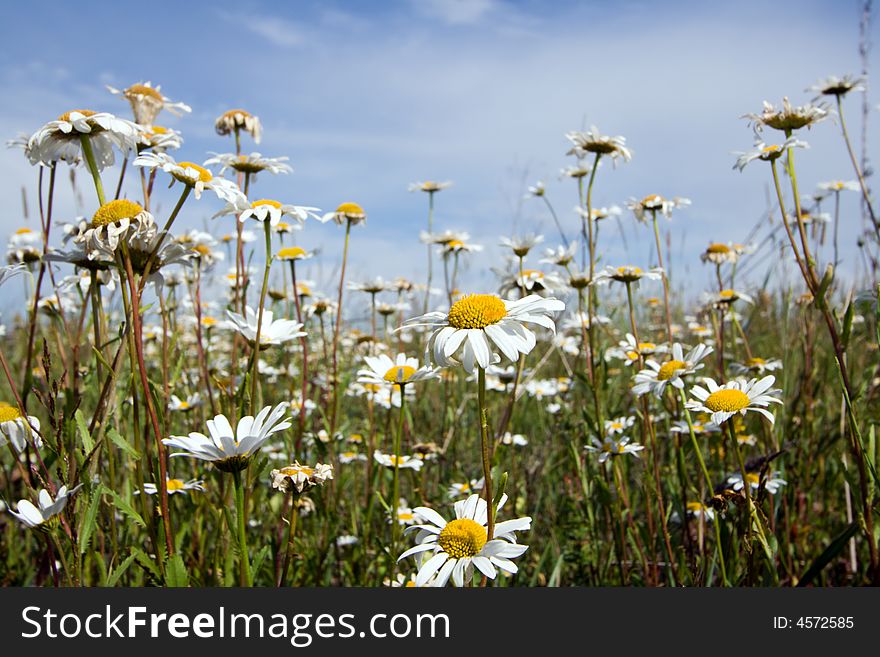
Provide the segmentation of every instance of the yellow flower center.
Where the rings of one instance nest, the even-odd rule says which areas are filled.
[[[713,412],[736,412],[745,409],[751,403],[748,395],[741,391],[736,389],[721,389],[711,394],[705,401],[705,406]]]
[[[174,177],[183,182],[189,184],[193,184],[196,182],[209,182],[214,178],[210,171],[201,166],[191,162],[185,161],[177,164],[183,170],[179,173],[173,173]],[[194,169],[198,174],[197,178],[192,178],[184,173],[186,169]]]
[[[720,243],[711,243],[707,249],[708,253],[720,254],[724,254],[729,253],[730,249],[727,245]]]
[[[72,113],[78,113],[86,117],[93,116],[97,112],[90,110],[80,109],[77,109],[66,112],[58,117],[58,121],[63,121],[68,122]]]
[[[389,369],[384,375],[384,380],[393,383],[406,383],[416,372],[415,368],[405,365],[403,366],[396,366]]]
[[[190,408],[190,403],[186,401],[181,401],[179,407],[182,410],[186,410]]]
[[[315,473],[314,469],[306,466],[287,466],[280,470],[281,474],[290,477],[295,476],[299,474],[303,474],[307,477],[312,477]]]
[[[610,429],[617,430],[621,430],[624,428],[622,423],[618,422],[612,422],[610,425]]]
[[[109,202],[100,207],[93,217],[91,224],[94,228],[118,222],[124,219],[131,219],[144,211],[142,206],[134,202],[123,199],[117,199]]]
[[[414,519],[414,514],[411,512],[398,512],[398,516],[399,520],[404,521],[410,521]]]
[[[211,256],[211,248],[204,244],[200,244],[193,248],[200,256]]]
[[[544,277],[544,273],[539,270],[531,269],[524,269],[522,273],[523,278],[533,278],[540,279]]]
[[[682,361],[673,359],[663,364],[660,368],[657,374],[657,379],[661,381],[672,379],[679,370],[686,369],[686,364]]]
[[[143,96],[148,96],[153,99],[163,102],[163,97],[157,90],[149,86],[142,84],[134,84],[125,90],[125,96],[132,96],[138,95]]]
[[[769,145],[762,148],[762,153],[766,153],[765,154],[777,151],[781,148],[779,147],[781,146],[773,144],[775,145]]]
[[[663,197],[659,195],[653,194],[645,197],[641,202],[642,206],[648,209],[655,208],[663,203],[664,201]]]
[[[11,421],[22,417],[22,416],[18,408],[6,403],[0,403],[0,423]]]
[[[758,357],[752,357],[747,360],[747,365],[751,367],[757,367],[761,366],[766,365],[766,360],[762,358]]]
[[[454,520],[448,523],[441,531],[438,538],[438,544],[452,559],[459,559],[478,555],[487,541],[487,530],[472,519],[463,518]]]
[[[758,485],[760,480],[759,479],[759,475],[756,473],[746,473],[746,481],[751,485]]]
[[[185,484],[182,480],[178,479],[168,479],[166,486],[169,492],[181,490],[185,490]]]
[[[256,208],[262,206],[268,206],[272,207],[276,209],[280,209],[282,205],[280,202],[274,200],[268,199],[261,199],[256,201],[252,202],[251,207]]]
[[[21,235],[33,233],[33,230],[32,230],[28,228],[21,228],[15,231],[15,235]]]
[[[302,247],[296,246],[289,247],[285,247],[279,250],[276,257],[280,259],[287,259],[289,260],[301,258],[305,256],[306,252]]]
[[[359,204],[352,202],[345,202],[338,206],[335,213],[343,215],[360,217],[364,215],[365,213],[363,209]]]
[[[446,246],[450,249],[454,249],[461,248],[465,246],[464,242],[456,239],[453,239],[446,242]]]
[[[703,504],[698,502],[688,502],[686,507],[689,512],[702,512],[705,508]]]
[[[230,121],[236,124],[240,123],[239,122],[239,116],[245,119],[252,115],[247,111],[242,109],[233,109],[224,113],[221,118],[225,120]]]
[[[214,326],[216,324],[217,320],[212,317],[206,316],[202,318],[201,322],[203,326],[210,327]]]
[[[473,294],[464,297],[454,303],[448,312],[448,321],[451,326],[460,329],[482,329],[489,325],[499,323],[507,314],[506,306],[500,298],[493,295],[483,294]]]

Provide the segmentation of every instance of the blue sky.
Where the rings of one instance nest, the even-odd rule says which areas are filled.
[[[213,119],[227,109],[241,106],[262,117],[264,142],[253,149],[271,156],[288,155],[296,172],[289,177],[260,176],[255,195],[330,209],[347,199],[362,203],[369,215],[368,226],[354,233],[352,277],[405,275],[422,280],[425,254],[417,233],[425,224],[426,195],[407,193],[408,182],[427,179],[455,181],[438,199],[436,227],[468,230],[488,252],[472,262],[467,276],[474,286],[493,287],[489,266],[498,262],[498,236],[540,230],[555,244],[553,225],[542,203],[522,200],[528,185],[541,178],[571,235],[577,229],[575,185],[559,178],[559,170],[572,162],[564,133],[596,124],[603,133],[626,136],[635,156],[630,164],[603,167],[597,175],[595,205],[609,205],[651,193],[692,198],[693,205],[676,216],[672,225],[677,278],[700,287],[712,277],[697,257],[710,239],[741,241],[765,211],[769,171],[755,164],[741,174],[732,170],[733,151],[749,149],[753,137],[741,115],[788,95],[797,103],[810,99],[803,90],[822,76],[858,71],[858,3],[804,1],[717,3],[677,2],[550,2],[499,0],[401,0],[385,2],[152,2],[149,7],[121,2],[60,3],[34,2],[9,6],[0,33],[1,124],[8,138],[33,130],[71,108],[88,108],[128,115],[128,105],[105,91],[104,84],[122,87],[145,79],[161,84],[166,95],[192,105],[193,113],[178,120],[165,114],[160,120],[185,133],[179,159],[202,161],[209,151],[231,151],[232,142],[213,133]],[[805,193],[821,180],[853,177],[836,125],[829,120],[805,136],[813,148],[799,156],[800,182]],[[5,200],[0,240],[23,224],[20,207],[21,187],[26,185],[31,209],[35,208],[35,174],[16,151],[0,151],[0,192]],[[628,254],[616,229],[603,232],[600,251],[609,264],[648,264],[651,236],[624,214]],[[339,257],[341,231],[312,223],[298,238],[307,247],[324,247],[318,264],[328,277]],[[208,220],[220,203],[207,199],[188,204],[180,226],[227,230]],[[855,194],[844,202],[846,253],[851,254],[857,206]],[[77,212],[67,187],[59,197],[56,220],[70,219]],[[859,131],[859,96],[852,98],[848,116],[851,132]]]

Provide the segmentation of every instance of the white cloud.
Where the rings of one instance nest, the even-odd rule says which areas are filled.
[[[412,4],[419,11],[429,17],[438,19],[450,25],[472,25],[478,23],[499,8],[500,4],[497,0],[413,0]]]
[[[220,16],[226,21],[232,23],[249,31],[276,46],[283,48],[290,48],[302,46],[307,42],[304,31],[296,23],[277,16],[259,15],[253,15],[220,11]]]

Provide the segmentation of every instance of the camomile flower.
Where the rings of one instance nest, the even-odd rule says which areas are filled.
[[[739,256],[737,252],[730,243],[711,242],[700,256],[703,262],[710,262],[714,264],[732,264],[737,262]]]
[[[264,308],[259,339],[261,349],[300,338],[307,335],[302,329],[304,325],[296,321],[283,319],[275,320],[273,311]],[[253,346],[256,341],[257,335],[258,313],[248,305],[245,309],[245,316],[228,310],[226,315],[229,319],[228,327],[238,332]]]
[[[212,157],[204,162],[204,167],[220,165],[220,175],[224,174],[228,168],[239,173],[250,174],[252,181],[256,180],[255,175],[263,171],[267,171],[272,174],[289,174],[293,172],[293,168],[285,162],[289,160],[287,156],[275,157],[266,157],[256,151],[248,155],[244,154],[224,153],[220,154],[211,152]]]
[[[775,418],[767,409],[770,403],[783,404],[781,400],[773,396],[782,390],[770,389],[775,381],[775,376],[769,375],[761,379],[734,379],[720,386],[712,379],[707,377],[703,379],[706,388],[696,385],[691,388],[691,394],[695,399],[687,402],[686,407],[690,410],[710,414],[712,422],[719,425],[738,414],[745,415],[749,410],[759,413],[773,423]]]
[[[414,456],[387,454],[377,449],[373,454],[374,461],[380,465],[388,468],[411,469],[417,472],[422,468],[424,464],[423,460]]]
[[[377,294],[389,289],[388,283],[380,276],[370,280],[361,282],[351,281],[347,283],[346,288],[353,291],[359,291],[371,294]]]
[[[233,109],[224,113],[215,120],[215,129],[218,134],[223,136],[233,134],[238,138],[239,134],[243,131],[251,135],[255,142],[259,144],[261,140],[262,128],[260,120],[258,117],[243,109]]]
[[[198,200],[205,189],[213,192],[221,199],[233,205],[241,206],[246,204],[246,200],[243,194],[236,184],[223,178],[216,177],[208,170],[203,167],[192,162],[183,161],[179,162],[166,153],[145,152],[139,155],[133,162],[133,166],[140,166],[149,169],[160,169],[170,175],[176,180],[193,189],[195,196]]]
[[[708,294],[704,296],[706,304],[716,307],[728,307],[737,301],[743,301],[750,304],[754,303],[753,298],[745,293],[734,289],[725,289],[716,293]]]
[[[450,484],[447,490],[447,493],[450,498],[454,498],[464,496],[468,496],[474,493],[479,493],[482,489],[484,485],[484,478],[474,479],[469,481],[457,483],[454,482]]]
[[[743,375],[753,374],[762,375],[768,372],[776,371],[782,369],[783,365],[781,360],[777,359],[766,360],[759,357],[749,357],[742,363],[735,362],[730,364],[730,370],[736,375]]]
[[[143,129],[135,123],[117,117],[109,113],[82,109],[65,112],[58,119],[47,123],[31,136],[25,149],[31,164],[51,165],[58,161],[64,161],[73,166],[84,159],[82,151],[82,140],[87,139],[94,157],[95,165],[99,171],[113,164],[115,160],[114,147],[125,153],[136,150],[139,136]]]
[[[544,241],[543,235],[530,234],[525,236],[516,236],[509,238],[503,236],[499,242],[500,246],[510,248],[517,257],[522,258],[526,256],[532,248]]]
[[[545,185],[543,181],[538,181],[533,185],[528,187],[527,192],[528,192],[525,198],[536,197],[544,197],[546,194],[546,190]]]
[[[568,166],[564,168],[560,169],[560,178],[566,178],[581,179],[590,174],[593,168],[592,165],[581,159],[577,164]]]
[[[623,136],[609,136],[601,135],[596,126],[591,126],[590,130],[585,132],[577,131],[566,133],[566,137],[574,146],[565,154],[574,155],[579,158],[585,158],[589,153],[601,156],[606,155],[610,157],[615,164],[618,159],[628,162],[632,157],[631,151],[625,146],[626,140]]]
[[[393,588],[416,588],[416,573],[411,573],[409,577],[402,573],[398,573],[393,580],[387,577],[383,579],[383,586]]]
[[[622,209],[618,205],[613,205],[609,207],[605,207],[591,208],[590,217],[594,222],[600,222],[612,217],[620,217],[622,213]],[[586,211],[581,208],[577,208],[583,211],[582,216],[586,217]]]
[[[809,148],[809,143],[792,137],[790,137],[780,144],[767,144],[760,139],[755,142],[753,150],[746,152],[740,152],[735,154],[738,156],[733,168],[741,171],[750,163],[755,160],[759,160],[768,162],[774,161],[779,158],[792,148]]]
[[[505,432],[500,441],[504,445],[520,447],[528,446],[528,439],[521,434],[513,434],[510,432]]]
[[[192,491],[197,491],[204,492],[204,480],[194,479],[186,481],[180,479],[170,478],[166,478],[166,488],[169,495],[176,494],[186,494]],[[159,490],[157,485],[153,483],[144,483],[143,488],[144,493],[151,495],[155,495]]]
[[[636,283],[642,279],[655,280],[661,280],[663,275],[663,271],[659,266],[646,271],[638,267],[629,265],[614,267],[609,265],[602,270],[597,272],[591,284],[599,285],[606,284],[612,280],[628,284],[632,283]]]
[[[788,98],[784,96],[782,106],[778,109],[764,100],[762,110],[759,114],[753,113],[746,114],[741,118],[748,118],[753,126],[756,132],[760,132],[765,126],[781,131],[791,131],[812,126],[828,117],[828,110],[820,105],[806,104],[802,106],[795,107],[791,105]]]
[[[562,267],[566,267],[573,262],[577,251],[578,241],[573,241],[567,246],[558,246],[554,248],[546,248],[544,251],[545,257],[538,262],[550,264]]]
[[[169,404],[169,410],[173,412],[189,412],[201,405],[202,401],[199,393],[197,392],[191,395],[190,395],[184,400],[181,399],[176,395],[171,394]]]
[[[32,440],[36,448],[42,448],[42,441],[39,434],[40,428],[40,421],[34,416],[24,416],[17,407],[0,401],[0,447],[5,446],[8,440],[19,453],[25,450],[28,440]]]
[[[531,518],[527,517],[500,522],[494,525],[494,534],[492,540],[488,540],[487,520],[487,503],[477,495],[472,495],[467,499],[454,504],[455,520],[448,521],[433,509],[426,507],[418,507],[414,510],[425,519],[425,523],[407,528],[406,533],[416,532],[416,545],[401,554],[398,561],[411,556],[425,554],[431,557],[422,561],[416,579],[416,586],[422,586],[428,583],[435,587],[444,587],[451,579],[454,586],[461,587],[472,580],[474,568],[491,580],[496,578],[498,569],[514,575],[518,569],[511,559],[521,556],[529,547],[516,543],[515,532],[529,530],[531,525]],[[495,512],[500,510],[508,498],[503,494]]]
[[[367,460],[367,456],[363,454],[356,451],[346,451],[338,454],[338,459],[341,464],[347,464],[357,462],[363,462]]]
[[[412,183],[408,186],[408,191],[412,192],[415,191],[420,191],[432,194],[450,187],[453,183],[450,181],[438,182],[428,180],[430,181],[420,181]]]
[[[815,84],[805,90],[818,93],[814,101],[822,96],[828,96],[841,97],[853,91],[865,91],[865,79],[862,77],[856,77],[850,74],[847,74],[842,77],[835,76],[833,75],[820,80]]]
[[[275,259],[283,261],[294,261],[310,259],[314,256],[314,252],[308,251],[298,246],[292,246],[279,249],[274,256]]]
[[[651,392],[658,398],[662,398],[668,384],[680,390],[684,389],[683,377],[694,373],[705,366],[700,361],[713,351],[712,347],[703,344],[699,344],[684,355],[682,345],[675,342],[672,346],[671,359],[661,364],[652,359],[645,360],[646,368],[635,375],[632,391],[635,395],[640,396]]]
[[[61,513],[67,504],[68,498],[76,492],[83,485],[81,484],[68,491],[67,486],[62,486],[58,489],[54,499],[46,489],[40,489],[38,496],[38,506],[27,500],[20,500],[14,512],[10,507],[8,511],[28,528],[37,528]]]
[[[523,269],[521,273],[518,269],[512,273],[503,275],[499,289],[501,295],[507,297],[524,289],[528,292],[536,293],[541,292],[552,292],[566,287],[564,280],[554,273],[546,273],[537,269]],[[498,270],[492,270],[499,274],[504,274]]]
[[[638,362],[640,356],[644,358],[667,352],[668,348],[666,345],[658,344],[648,341],[644,341],[636,342],[635,337],[631,333],[627,333],[624,340],[620,341],[617,347],[606,350],[606,359],[611,358],[618,358],[624,360],[626,365],[630,365]]]
[[[452,239],[443,242],[438,250],[439,253],[444,256],[452,254],[468,253],[479,252],[483,251],[484,246],[457,239]]]
[[[273,469],[270,474],[272,487],[283,492],[294,492],[299,495],[306,489],[322,485],[328,480],[333,479],[333,465],[317,463],[314,467],[306,466],[295,462],[280,469]]]
[[[605,434],[608,436],[618,435],[622,433],[633,426],[636,420],[635,416],[621,416],[611,420],[604,420],[604,426]]]
[[[595,315],[591,317],[585,312],[577,311],[563,321],[562,326],[563,330],[575,330],[579,331],[583,328],[589,330],[592,325],[607,325],[611,323],[611,319],[604,315]]]
[[[120,242],[137,235],[149,241],[157,235],[158,228],[152,215],[137,203],[124,199],[117,199],[104,204],[95,212],[90,223],[84,225],[74,239],[75,243],[84,247],[90,260],[101,259],[112,260]]]
[[[181,133],[178,131],[157,125],[152,125],[144,128],[145,131],[140,135],[138,143],[138,150],[150,149],[154,152],[164,152],[170,149],[179,149],[182,145],[183,141]]]
[[[518,361],[519,353],[528,354],[536,345],[536,335],[524,325],[532,322],[555,332],[555,324],[552,318],[553,313],[565,310],[565,304],[557,299],[530,295],[520,300],[508,301],[494,295],[482,294],[472,294],[461,298],[453,304],[447,313],[435,311],[406,321],[403,325],[428,327],[434,330],[428,340],[426,350],[432,350],[434,364],[446,367],[459,364],[452,356],[461,349],[463,366],[468,373],[474,373],[477,366],[484,369],[500,358],[493,351],[493,344],[511,361]]]
[[[707,326],[706,325],[696,321],[690,321],[688,324],[688,329],[695,337],[703,339],[711,337],[713,333],[712,328]]]
[[[676,433],[689,434],[692,428],[695,436],[697,436],[721,432],[721,428],[717,425],[711,422],[704,422],[694,417],[689,427],[686,421],[676,421],[670,429],[670,431]]]
[[[626,204],[627,208],[633,211],[635,218],[644,224],[656,214],[664,215],[667,218],[671,218],[673,209],[689,206],[691,202],[688,198],[676,197],[668,199],[656,194],[652,194],[647,196],[640,200],[632,198]]]
[[[291,422],[284,417],[288,407],[288,403],[281,403],[274,407],[265,406],[256,417],[246,416],[240,419],[235,430],[224,415],[218,415],[206,423],[210,437],[198,432],[192,432],[187,436],[172,436],[162,441],[167,446],[184,450],[170,456],[183,456],[212,462],[220,471],[231,472],[240,471],[247,467],[251,456],[274,434],[290,428]]]
[[[179,102],[173,102],[162,94],[160,85],[152,86],[150,81],[133,84],[126,89],[120,90],[108,85],[106,87],[113,95],[120,95],[130,102],[136,122],[145,126],[152,125],[160,111],[164,109],[177,116],[191,112],[191,108],[186,104]]]
[[[439,368],[420,367],[418,360],[401,353],[396,356],[395,360],[384,354],[377,356],[365,356],[364,360],[368,367],[358,371],[358,383],[383,385],[388,384],[399,386],[439,378]]]
[[[352,547],[360,542],[356,536],[350,535],[342,535],[336,538],[336,545],[341,548]]]
[[[644,446],[637,443],[631,443],[629,437],[624,437],[616,438],[612,436],[608,436],[601,440],[595,437],[592,438],[592,444],[585,446],[586,451],[597,452],[599,464],[604,463],[610,458],[630,454],[638,458],[638,452],[644,449]]]
[[[423,522],[425,521],[419,514],[409,507],[405,499],[401,498],[396,513],[398,524],[402,526],[408,526]],[[389,522],[393,522],[393,517],[388,517]]]
[[[773,472],[767,477],[763,479],[763,484],[766,491],[771,494],[777,493],[781,487],[785,486],[788,482],[780,476],[779,472]],[[725,482],[725,485],[735,491],[739,491],[743,489],[743,481],[741,472],[729,476]],[[746,472],[746,481],[748,481],[751,491],[756,491],[761,487],[762,480],[758,472]]]
[[[331,220],[340,225],[344,224],[347,222],[353,226],[366,222],[367,214],[359,204],[351,202],[346,202],[339,205],[335,211],[327,213],[317,218],[322,223],[326,223]]]
[[[713,509],[698,501],[691,501],[686,503],[686,510],[688,517],[700,520],[704,519],[710,521],[714,520],[715,514]]]
[[[833,181],[820,182],[817,186],[819,190],[826,192],[833,192],[835,193],[843,191],[860,191],[860,184],[856,181],[831,180]]]
[[[260,199],[252,202],[239,205],[229,204],[222,210],[214,215],[215,217],[234,214],[238,214],[239,221],[243,223],[248,219],[253,219],[260,222],[268,222],[273,228],[278,227],[284,217],[292,218],[297,222],[295,225],[296,229],[301,229],[307,218],[311,217],[320,220],[319,208],[307,206],[299,206],[291,204],[283,204],[278,201],[270,199]]]

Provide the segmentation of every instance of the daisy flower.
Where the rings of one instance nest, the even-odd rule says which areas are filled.
[[[403,455],[386,454],[379,450],[374,450],[373,457],[376,463],[385,467],[403,469],[411,469],[415,471],[419,471],[425,463],[421,459],[413,456]]]
[[[532,248],[544,241],[543,235],[530,234],[525,236],[516,236],[509,238],[503,236],[499,242],[500,246],[510,248],[517,257],[522,258],[526,256]]]
[[[320,219],[319,208],[308,206],[299,206],[291,204],[283,204],[278,201],[270,199],[260,199],[249,203],[246,201],[241,205],[228,204],[224,209],[214,215],[214,217],[237,214],[240,222],[244,222],[248,219],[253,219],[260,222],[268,222],[274,228],[279,226],[283,217],[290,217],[297,222],[296,229],[300,229],[308,217]]]
[[[190,395],[184,400],[180,399],[177,395],[170,395],[169,410],[173,412],[188,412],[201,405],[201,401],[200,394],[197,392],[191,395]]]
[[[622,434],[626,430],[634,425],[636,419],[635,416],[621,416],[612,420],[604,420],[604,426],[605,434],[610,436]]]
[[[368,281],[362,282],[348,281],[346,288],[353,291],[359,291],[371,294],[377,294],[389,289],[388,285],[381,276]]]
[[[38,507],[28,500],[21,500],[17,503],[16,512],[9,507],[8,511],[28,528],[34,528],[43,524],[59,514],[65,508],[68,498],[76,492],[83,485],[82,483],[69,491],[66,486],[61,486],[58,490],[54,500],[47,490],[41,489],[38,495]]]
[[[638,458],[638,452],[644,449],[644,446],[637,443],[631,443],[629,437],[624,437],[616,438],[609,436],[602,440],[595,437],[591,438],[593,444],[585,446],[585,450],[598,453],[598,460],[600,464],[605,462],[610,458],[630,454]]]
[[[816,99],[822,96],[829,96],[842,97],[852,91],[865,91],[865,79],[862,77],[855,77],[849,73],[841,77],[833,75],[820,80],[815,84],[805,90],[817,93]]]
[[[275,259],[283,261],[292,261],[305,260],[314,257],[314,252],[310,252],[298,246],[282,247],[275,255]]]
[[[767,144],[761,140],[757,140],[752,151],[735,153],[738,156],[733,168],[741,171],[750,163],[755,160],[759,160],[769,162],[774,161],[779,158],[792,148],[809,148],[809,144],[804,141],[791,137],[780,144]]]
[[[416,578],[416,586],[422,586],[430,582],[433,587],[444,587],[450,580],[459,588],[472,579],[474,567],[489,579],[495,579],[498,569],[511,574],[516,573],[518,569],[511,559],[521,556],[529,547],[516,543],[515,532],[529,530],[532,518],[527,517],[495,523],[493,540],[487,540],[487,504],[476,494],[454,504],[455,519],[448,521],[434,510],[427,507],[418,507],[414,510],[426,520],[425,524],[415,525],[407,529],[407,533],[416,531],[416,545],[402,553],[398,561],[414,555],[425,554],[431,557],[422,562]],[[508,497],[503,494],[496,510],[501,509]]]
[[[567,247],[563,246],[559,246],[554,248],[548,248],[544,250],[545,257],[538,262],[542,263],[546,263],[564,267],[572,263],[575,257],[578,245],[578,241],[573,241]]]
[[[661,280],[663,275],[663,271],[659,266],[646,271],[638,267],[629,265],[615,267],[611,266],[607,266],[602,270],[597,272],[591,284],[600,285],[606,284],[612,280],[624,283],[636,283],[644,278],[650,280]]]
[[[275,320],[273,311],[264,309],[259,340],[262,349],[268,346],[278,345],[308,335],[301,330],[304,325],[296,321],[283,319]],[[244,317],[237,313],[227,310],[227,315],[229,319],[228,327],[238,332],[252,345],[256,342],[258,317],[257,312],[247,305]]]
[[[632,157],[631,151],[625,146],[626,140],[623,136],[609,136],[601,135],[596,126],[591,126],[590,130],[585,132],[577,131],[568,132],[565,136],[574,146],[565,154],[583,158],[589,154],[604,155],[610,156],[614,164],[619,158],[628,163]]]
[[[713,348],[700,343],[684,355],[682,345],[676,342],[672,346],[672,358],[661,365],[661,364],[650,358],[645,361],[646,368],[641,371],[634,376],[635,384],[631,390],[638,396],[651,392],[658,398],[662,398],[668,384],[680,390],[684,389],[683,377],[694,373],[705,366],[700,361],[713,351]]]
[[[468,373],[473,373],[477,366],[483,369],[500,359],[493,351],[493,344],[511,361],[518,361],[519,353],[528,354],[536,344],[535,334],[524,325],[528,323],[538,324],[556,333],[552,313],[565,310],[565,304],[557,299],[530,295],[520,300],[506,301],[494,295],[482,294],[473,294],[461,298],[453,304],[447,313],[435,311],[406,321],[404,325],[429,327],[434,330],[427,342],[426,351],[433,350],[433,363],[445,367],[459,364],[451,357],[461,349],[462,353],[462,364]]]
[[[775,380],[775,376],[769,375],[759,380],[755,379],[748,380],[740,379],[732,380],[721,386],[709,377],[703,378],[706,388],[696,385],[691,390],[691,395],[697,399],[686,402],[686,406],[689,410],[710,414],[712,422],[719,425],[737,414],[745,415],[747,411],[758,412],[773,423],[775,418],[766,408],[771,403],[783,404],[781,400],[773,396],[782,391],[771,388]]]
[[[474,479],[466,482],[456,483],[454,482],[450,484],[447,490],[447,493],[450,498],[454,498],[462,496],[467,496],[480,491],[484,485],[484,478]]]
[[[211,437],[198,432],[192,432],[187,436],[172,436],[162,441],[167,446],[184,450],[170,455],[190,457],[212,462],[218,469],[227,472],[240,471],[247,467],[251,456],[274,434],[287,429],[291,426],[291,422],[284,417],[289,404],[281,403],[274,407],[265,406],[256,417],[246,416],[240,419],[235,430],[224,415],[218,415],[206,423]]]
[[[661,214],[667,218],[671,218],[673,209],[689,206],[691,202],[688,198],[676,197],[670,199],[666,199],[659,195],[653,194],[647,196],[640,200],[632,198],[626,204],[628,209],[632,210],[636,219],[641,222],[644,223],[653,218],[654,214]]]
[[[770,494],[774,494],[778,492],[780,488],[788,483],[785,479],[781,478],[778,472],[773,472],[763,481],[765,490]],[[726,481],[725,485],[735,491],[739,491],[743,489],[743,481],[741,472],[729,476]],[[761,478],[758,472],[746,472],[746,478],[752,491],[757,491],[761,484]]]
[[[408,505],[405,499],[401,498],[396,514],[399,525],[404,526],[409,526],[418,523],[424,522],[423,518],[411,508]],[[393,518],[389,517],[389,522],[393,522]]]
[[[139,155],[133,162],[133,166],[140,166],[149,169],[160,169],[173,177],[176,181],[193,188],[195,196],[198,200],[205,189],[213,192],[221,199],[233,205],[242,206],[247,203],[244,195],[235,183],[223,178],[216,177],[208,170],[201,166],[194,163],[185,161],[179,162],[166,153],[147,152]]]
[[[733,289],[725,289],[716,293],[705,295],[704,298],[706,303],[715,307],[728,307],[737,301],[741,300],[752,305],[754,301],[752,297],[740,291]]]
[[[186,481],[180,479],[166,478],[166,486],[169,495],[174,494],[186,494],[191,491],[204,491],[204,480],[194,479]],[[144,493],[151,495],[157,494],[158,488],[156,484],[152,483],[144,483],[143,488]]]
[[[91,260],[100,259],[113,260],[120,241],[125,241],[136,234],[150,241],[158,232],[158,228],[152,215],[137,203],[124,199],[117,199],[104,204],[95,212],[90,223],[82,225],[79,233],[73,238],[73,242],[83,247]]]
[[[39,434],[40,428],[40,423],[37,417],[23,415],[18,407],[5,403],[0,403],[0,447],[5,446],[8,440],[19,453],[25,450],[28,440],[32,440],[36,448],[42,448],[42,441]]]
[[[703,262],[710,262],[717,265],[726,263],[731,264],[737,262],[739,255],[730,243],[711,242],[707,247],[700,257]]]
[[[367,216],[362,207],[356,203],[350,202],[345,202],[338,206],[334,212],[329,212],[318,218],[322,223],[326,223],[331,220],[340,225],[349,222],[353,225],[357,225],[366,222]]]
[[[818,183],[818,189],[825,192],[856,191],[860,191],[860,184],[856,181],[831,180],[833,181],[829,181]]]
[[[525,198],[536,197],[542,197],[546,195],[546,190],[545,185],[543,181],[538,181],[533,185],[528,187],[527,194]]]
[[[827,109],[820,105],[806,104],[802,106],[795,107],[790,104],[789,100],[786,96],[783,100],[782,107],[778,109],[766,101],[763,102],[762,110],[759,114],[753,113],[746,114],[741,118],[748,118],[753,126],[756,132],[760,132],[765,126],[781,131],[791,131],[811,126],[827,118],[829,113]]]
[[[768,360],[758,357],[752,357],[741,363],[730,363],[730,370],[736,375],[743,376],[749,374],[755,374],[762,375],[766,373],[782,369],[782,361],[778,359],[772,359]]]
[[[260,120],[258,117],[243,109],[233,109],[224,113],[215,120],[215,129],[218,134],[223,136],[231,134],[235,134],[237,140],[241,130],[251,135],[255,142],[259,144],[261,140],[262,128]]]
[[[451,181],[438,182],[428,180],[430,181],[420,181],[412,183],[408,186],[408,191],[412,192],[415,191],[420,191],[432,194],[441,190],[448,188],[452,185]]]
[[[183,140],[181,133],[178,131],[157,125],[151,125],[140,135],[138,143],[138,150],[149,149],[155,152],[163,152],[169,149],[178,149],[182,146]]]
[[[302,493],[306,489],[322,485],[328,480],[333,479],[333,465],[317,463],[314,467],[306,466],[295,462],[290,465],[280,469],[273,469],[270,474],[272,480],[271,484],[273,488],[286,492]]]
[[[404,354],[398,354],[393,361],[388,355],[382,354],[374,357],[365,355],[364,360],[368,367],[358,371],[358,383],[379,385],[390,384],[398,386],[439,378],[439,368],[420,367],[417,358],[408,357]]]
[[[125,153],[136,150],[138,139],[143,128],[133,122],[118,118],[112,114],[82,109],[69,111],[63,114],[56,120],[48,122],[30,137],[25,151],[31,163],[49,165],[61,160],[73,165],[83,160],[82,149],[82,139],[88,139],[98,170],[102,170],[115,162],[114,147]]]
[[[338,457],[340,464],[347,464],[355,462],[366,461],[367,459],[366,455],[355,451],[347,451],[339,454]]]
[[[228,168],[237,172],[252,175],[252,182],[258,172],[267,171],[272,174],[289,174],[293,172],[293,168],[285,162],[289,160],[287,156],[275,157],[264,157],[261,153],[255,152],[248,155],[243,154],[225,153],[221,154],[209,152],[213,156],[204,162],[205,167],[220,165],[220,175],[224,174]]]
[[[708,507],[703,503],[695,501],[691,501],[686,503],[686,510],[688,517],[694,518],[698,520],[704,519],[710,521],[714,520],[715,514],[714,510]]]
[[[692,428],[695,436],[710,434],[715,433],[720,433],[721,429],[719,426],[711,422],[706,423],[693,418],[690,426],[684,421],[676,421],[670,429],[671,432],[685,434],[689,434]]]
[[[130,102],[136,122],[147,127],[153,124],[160,111],[164,109],[177,116],[192,112],[191,108],[186,104],[179,102],[174,102],[162,94],[160,85],[152,86],[150,81],[133,84],[126,89],[120,90],[108,85],[106,87],[113,95],[120,95]]]
[[[513,434],[509,432],[505,432],[501,439],[501,444],[510,446],[523,447],[528,445],[528,439],[521,434]]]

